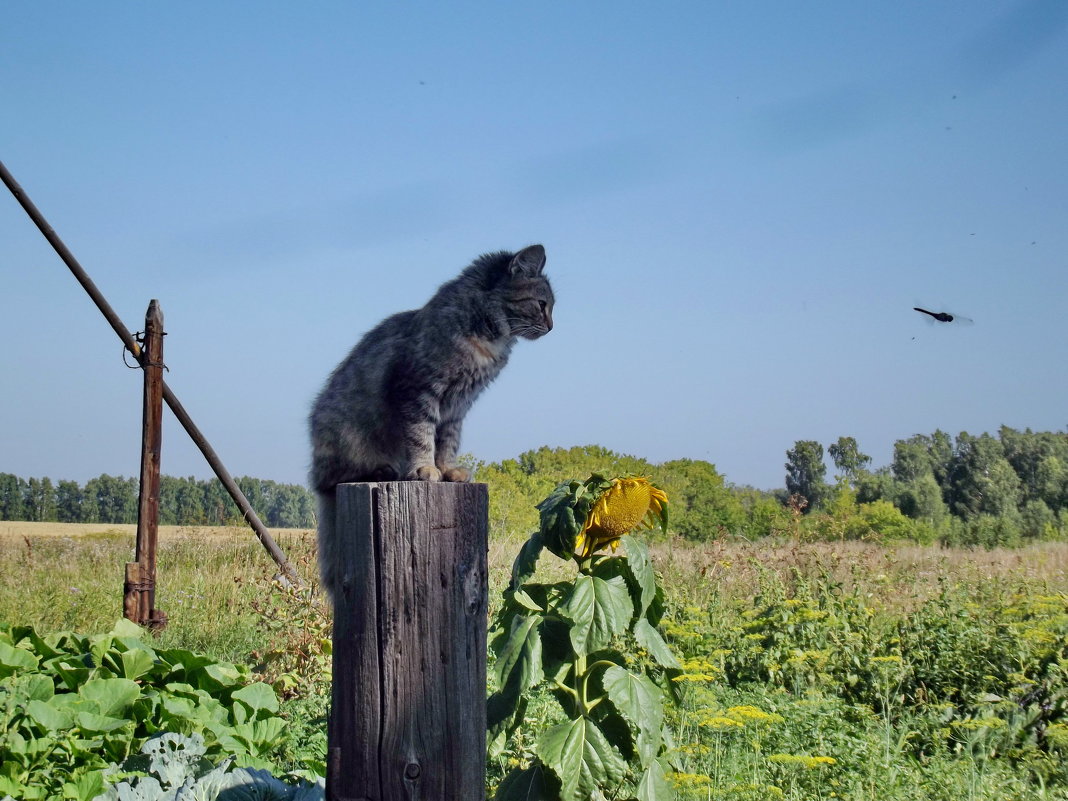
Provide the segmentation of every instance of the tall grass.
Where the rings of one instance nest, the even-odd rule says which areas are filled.
[[[1068,615],[1056,618],[1068,590],[1068,544],[1044,543],[1017,550],[970,550],[912,546],[888,547],[867,543],[722,542],[699,544],[670,540],[655,543],[651,551],[667,594],[669,639],[687,662],[682,703],[674,721],[680,770],[675,776],[680,799],[934,799],[981,801],[1068,798],[1061,781],[1060,750],[1047,746],[1056,732],[1025,720],[997,701],[975,707],[974,698],[999,697],[990,665],[1007,659],[1019,673],[1045,653],[1047,667],[1068,670]],[[256,608],[272,597],[276,566],[248,530],[165,527],[161,533],[156,607],[167,613],[170,625],[159,635],[160,645],[191,648],[228,661],[256,663],[271,636]],[[0,623],[92,632],[108,630],[121,613],[124,563],[134,558],[133,527],[2,523],[0,527]],[[494,608],[522,540],[494,535],[490,545],[490,604]],[[313,531],[275,531],[279,544],[309,582],[315,584]],[[953,712],[924,701],[940,671],[947,672],[974,697],[949,700]],[[315,700],[306,720],[293,720],[302,737],[320,736],[322,704]],[[995,739],[991,725],[1022,732],[1017,743]],[[1066,703],[1050,677],[1042,687],[1053,703]]]

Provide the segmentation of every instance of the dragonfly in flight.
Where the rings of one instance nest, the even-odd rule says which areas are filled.
[[[930,316],[933,320],[944,323],[950,323],[955,321],[959,323],[968,324],[975,322],[969,318],[943,311],[939,312],[933,312],[920,307],[913,307],[915,311]]]

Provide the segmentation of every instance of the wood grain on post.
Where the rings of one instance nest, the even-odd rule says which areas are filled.
[[[155,608],[156,559],[159,513],[160,473],[162,436],[163,360],[163,315],[157,300],[152,300],[146,313],[143,354],[141,361],[144,377],[142,450],[139,488],[135,562],[126,564],[124,591],[124,615],[135,622],[159,630],[166,626],[166,616]]]
[[[334,603],[333,692],[329,730],[327,790],[328,801],[453,801],[477,801],[485,797],[488,496],[485,484],[412,482],[342,484],[337,487],[336,532],[340,539],[341,586]]]

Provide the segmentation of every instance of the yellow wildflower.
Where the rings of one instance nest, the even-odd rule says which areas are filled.
[[[781,754],[773,754],[767,757],[767,761],[788,766],[800,767],[806,769],[812,769],[827,765],[834,765],[837,761],[833,757],[825,756],[816,756]]]
[[[756,707],[749,705],[729,707],[726,713],[730,718],[745,722],[749,721],[761,723],[784,723],[784,718],[778,714],[766,712]]]

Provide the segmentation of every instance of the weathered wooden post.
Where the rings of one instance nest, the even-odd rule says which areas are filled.
[[[146,315],[141,363],[144,375],[142,452],[141,460],[135,562],[126,564],[124,588],[124,617],[158,631],[166,625],[166,615],[155,608],[156,552],[157,546],[162,429],[163,365],[163,316],[158,301],[153,299],[150,303]]]
[[[336,530],[340,537],[341,589],[334,601],[333,692],[329,725],[327,801],[479,801],[485,795],[488,494],[485,484],[411,482],[342,484],[337,487]]]

